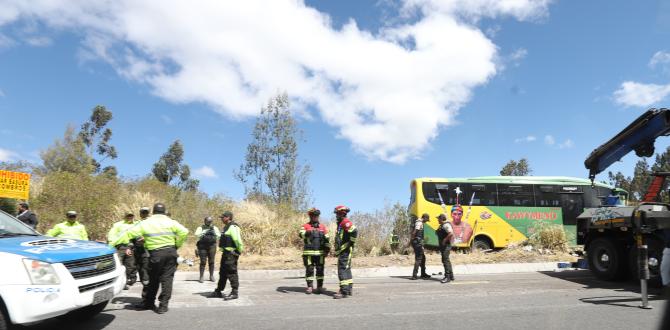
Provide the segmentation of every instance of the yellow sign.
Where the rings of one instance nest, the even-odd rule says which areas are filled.
[[[0,170],[0,197],[18,199],[27,200],[29,197],[30,183],[30,179],[31,175],[27,173]]]

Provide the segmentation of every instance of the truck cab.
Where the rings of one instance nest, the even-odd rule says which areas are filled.
[[[85,317],[91,317],[103,311],[108,302],[122,290],[126,281],[124,268],[120,263],[113,249],[106,245],[97,242],[55,238],[44,236],[10,215],[0,211],[0,263],[2,270],[0,277],[0,330],[4,330],[15,324],[28,324],[70,313]]]

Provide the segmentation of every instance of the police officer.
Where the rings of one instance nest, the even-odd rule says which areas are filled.
[[[217,246],[217,240],[221,235],[219,228],[214,225],[212,217],[208,217],[204,218],[204,224],[198,227],[195,232],[195,235],[198,240],[196,244],[197,248],[197,254],[200,260],[200,273],[199,282],[204,283],[204,276],[205,266],[209,264],[209,280],[214,282],[214,274],[215,258]]]
[[[351,269],[351,262],[358,232],[353,223],[347,218],[347,214],[351,211],[348,207],[340,205],[335,208],[334,212],[336,216],[337,226],[337,232],[335,246],[335,254],[338,258],[338,274],[340,287],[340,291],[334,295],[334,299],[341,299],[352,295],[353,283],[353,279]]]
[[[324,292],[323,284],[324,278],[324,274],[325,256],[330,252],[330,245],[328,231],[325,225],[320,223],[319,218],[321,211],[315,208],[311,208],[307,213],[309,217],[310,221],[302,226],[299,232],[299,236],[304,240],[303,261],[307,273],[305,277],[307,285],[306,292],[308,295],[313,293],[320,294]],[[313,285],[315,279],[317,283],[317,287],[315,292]],[[314,275],[316,267],[316,277]]]
[[[130,241],[133,243],[133,253],[135,260],[135,264],[140,281],[144,287],[149,284],[149,254],[144,245],[144,238],[140,236]],[[141,207],[139,211],[140,218],[139,222],[146,220],[150,215],[150,209],[147,207]],[[134,276],[131,280],[131,285],[138,279]]]
[[[177,266],[177,250],[184,242],[188,234],[188,230],[176,221],[166,216],[166,206],[160,202],[153,205],[153,215],[130,229],[115,241],[115,245],[119,244],[122,240],[143,237],[146,250],[149,252],[149,284],[143,288],[143,309],[154,309],[159,315],[168,311],[168,306],[171,295],[174,276]],[[155,309],[155,299],[160,285],[161,293],[158,298],[160,303],[159,307]]]
[[[18,219],[23,222],[27,225],[34,229],[36,229],[37,223],[38,225],[38,220],[36,214],[29,209],[29,204],[25,202],[20,202],[18,205],[18,212],[17,219]]]
[[[224,226],[221,237],[219,241],[219,246],[222,250],[222,256],[220,266],[219,280],[217,287],[211,296],[213,297],[224,298],[224,301],[238,299],[239,281],[237,269],[239,257],[243,251],[244,247],[239,226],[233,220],[233,212],[227,211],[220,216]],[[222,292],[225,288],[227,279],[229,280],[232,288],[231,294],[223,296]]]
[[[133,285],[136,280],[137,274],[137,270],[135,266],[135,257],[133,254],[133,243],[131,243],[129,239],[122,239],[118,245],[112,245],[112,242],[116,242],[118,238],[130,228],[134,226],[137,223],[134,219],[134,214],[128,211],[125,215],[123,220],[114,223],[112,227],[108,233],[107,240],[108,243],[117,249],[117,254],[121,262],[126,267],[126,284],[124,289],[128,290],[130,285]]]
[[[85,228],[82,224],[77,221],[77,211],[67,211],[66,216],[67,220],[57,224],[45,234],[48,236],[59,238],[64,238],[84,240],[88,240],[88,235]]]
[[[444,214],[440,214],[438,217],[439,226],[436,232],[438,238],[438,242],[439,248],[441,255],[444,268],[444,277],[441,281],[441,283],[447,283],[454,280],[453,269],[450,260],[451,243],[453,239],[453,229],[451,225],[447,220],[447,216]]]
[[[432,277],[426,273],[426,259],[423,246],[424,242],[424,224],[429,221],[430,217],[426,212],[420,217],[422,218],[416,220],[414,226],[411,236],[411,242],[415,255],[415,260],[412,277],[410,278],[413,280],[417,280],[417,274],[420,267],[421,270],[421,279],[428,279]]]

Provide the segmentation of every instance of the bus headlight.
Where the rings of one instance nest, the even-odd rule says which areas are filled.
[[[33,285],[56,285],[61,283],[52,265],[49,263],[39,261],[30,259],[23,259],[24,265],[27,271]]]

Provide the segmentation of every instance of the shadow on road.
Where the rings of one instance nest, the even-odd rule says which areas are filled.
[[[623,307],[638,307],[640,303],[640,282],[636,280],[618,281],[611,281],[599,280],[587,270],[571,270],[559,272],[539,272],[550,277],[575,283],[582,285],[584,289],[607,289],[622,293],[622,295],[589,297],[578,299],[583,302],[598,305],[607,305]],[[649,287],[649,301],[664,300],[661,289],[654,287]]]
[[[49,320],[29,326],[15,326],[11,329],[40,330],[62,329],[75,330],[100,330],[105,328],[111,324],[116,316],[109,314],[102,313],[86,321],[81,321],[70,319],[58,319],[58,318]]]
[[[282,293],[298,293],[306,295],[305,291],[306,287],[281,286],[277,287],[276,291]],[[321,295],[327,296],[331,297],[334,296],[336,292],[325,289],[324,288],[324,292]],[[320,294],[311,294],[314,295],[318,295]]]
[[[124,309],[129,309],[134,310],[138,309],[134,306],[141,303],[142,303],[142,298],[138,297],[116,297],[112,299],[111,304],[122,304],[124,305]]]

